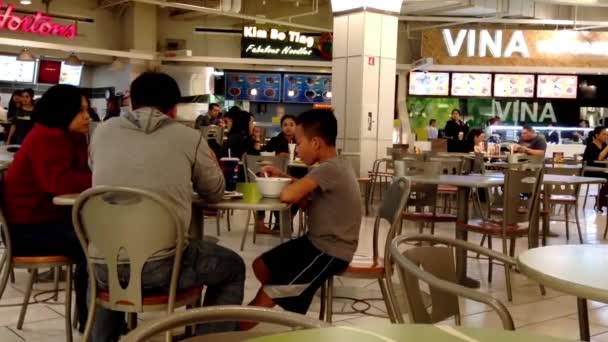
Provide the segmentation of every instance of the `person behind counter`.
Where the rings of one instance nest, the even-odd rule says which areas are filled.
[[[560,137],[558,132],[555,130],[551,130],[547,132],[548,139],[547,140],[548,143],[557,144],[559,144]],[[548,127],[554,127],[554,123],[550,122],[548,123]]]
[[[215,125],[222,127],[224,126],[221,116],[221,107],[216,103],[211,103],[208,107],[208,112],[204,115],[199,115],[195,122],[195,127],[198,128],[205,126]]]
[[[467,125],[461,120],[461,113],[459,109],[454,109],[451,114],[451,119],[446,124],[444,131],[445,136],[448,140],[448,152],[464,152],[467,146],[463,142],[467,134],[469,129]]]
[[[229,156],[241,159],[244,154],[246,153],[250,155],[260,155],[261,147],[260,141],[253,137],[254,123],[253,115],[245,111],[241,111],[237,113],[234,113],[232,127],[228,136],[221,149],[221,157],[227,157]]]
[[[518,152],[533,156],[544,156],[547,148],[547,144],[544,138],[537,134],[537,133],[532,127],[528,125],[524,125],[522,129],[521,136],[519,142],[515,146],[515,150]]]
[[[602,161],[607,159],[608,155],[608,147],[607,143],[608,139],[608,134],[604,127],[595,127],[594,130],[589,133],[588,142],[584,151],[583,160],[587,166],[605,167],[605,164],[596,163],[598,161]],[[596,206],[601,211],[603,207],[608,206],[608,184],[603,184],[598,194]],[[608,178],[608,174],[600,171],[586,171],[584,175],[588,177]]]
[[[11,126],[7,140],[7,144],[12,144],[21,145],[28,134],[34,126],[32,119],[32,115],[34,111],[34,102],[33,104],[34,92],[32,89],[24,89],[21,94],[21,106],[15,111],[15,115],[10,119]]]
[[[464,152],[476,152],[475,150],[475,146],[479,146],[480,144],[481,143],[485,141],[485,134],[483,130],[478,128],[475,128],[471,130],[467,136],[466,143],[466,151]]]
[[[9,102],[7,116],[7,120],[10,122],[11,119],[16,115],[17,111],[21,106],[21,96],[22,92],[21,90],[17,90],[12,93],[11,98]]]
[[[437,123],[436,119],[431,119],[427,128],[427,139],[430,140],[436,139],[438,138],[438,134]]]

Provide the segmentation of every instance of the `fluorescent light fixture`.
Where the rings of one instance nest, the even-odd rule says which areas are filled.
[[[400,13],[403,1],[404,0],[331,0],[332,10],[333,13],[343,12],[355,9],[362,8],[368,8],[390,12],[396,13]]]
[[[533,129],[539,131],[580,131],[589,132],[594,130],[593,128],[573,127],[564,127],[542,126],[532,126]],[[493,126],[489,126],[490,131],[501,130],[520,130],[524,127],[520,126],[495,125],[491,125]]]
[[[30,0],[20,0],[20,4],[23,5],[31,5],[32,3],[32,1]]]
[[[36,60],[32,53],[26,48],[23,48],[21,52],[19,54],[16,59],[17,61],[28,62],[33,62]]]
[[[82,61],[73,53],[69,54],[71,55],[63,62],[67,65],[74,66],[80,66],[82,65]]]

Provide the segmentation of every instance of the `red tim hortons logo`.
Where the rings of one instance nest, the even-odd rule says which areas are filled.
[[[10,4],[5,5],[1,0],[0,3],[0,30],[4,30],[4,29],[15,32],[22,32],[45,36],[55,36],[73,40],[77,35],[77,28],[75,24],[69,25],[60,24],[53,22],[53,18],[40,11],[33,15],[20,16],[14,13],[14,5]]]

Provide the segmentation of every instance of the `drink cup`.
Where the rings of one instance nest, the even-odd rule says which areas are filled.
[[[239,158],[220,158],[220,165],[222,169],[225,180],[226,187],[226,191],[235,191],[237,184],[238,180],[239,164]]]
[[[289,145],[288,143],[289,153],[289,158],[290,162],[293,162],[295,158],[295,154],[296,144],[290,143]]]
[[[458,133],[458,140],[463,140],[464,138],[464,131],[463,133],[462,131]]]

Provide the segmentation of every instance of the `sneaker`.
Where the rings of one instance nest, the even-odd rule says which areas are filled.
[[[262,221],[257,221],[255,225],[255,229],[257,234],[273,234],[273,231],[265,225],[266,224]]]

